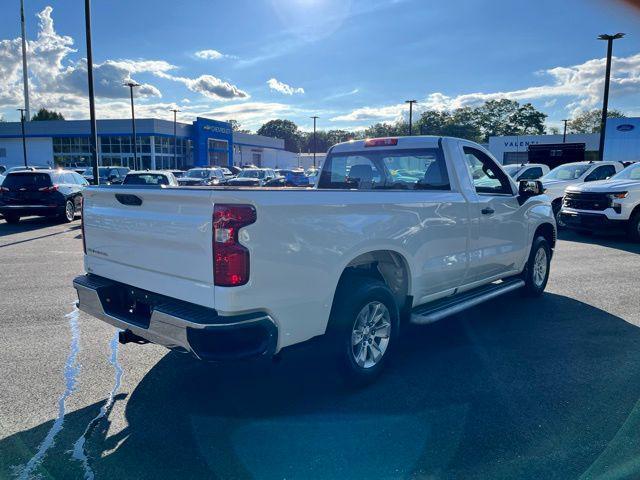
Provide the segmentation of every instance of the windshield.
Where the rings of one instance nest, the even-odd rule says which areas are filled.
[[[240,178],[256,178],[261,179],[265,177],[265,172],[262,170],[244,170],[237,176]]]
[[[191,169],[187,171],[186,177],[197,178],[209,178],[213,175],[213,171],[208,169]]]
[[[640,180],[640,163],[630,165],[617,174],[611,177],[610,180],[618,180],[622,179],[633,180]]]
[[[504,167],[503,165],[503,169],[509,176],[513,177],[522,169],[522,165],[505,165]]]
[[[565,164],[567,165],[562,165],[550,171],[548,174],[541,178],[542,181],[549,180],[574,180],[580,178],[588,169],[593,166],[590,164]]]

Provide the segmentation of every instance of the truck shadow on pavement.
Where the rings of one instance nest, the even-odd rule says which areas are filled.
[[[566,230],[562,230],[558,235],[559,239],[573,242],[597,245],[632,253],[640,254],[640,243],[632,242],[626,235],[613,233],[580,233]]]
[[[248,363],[223,366],[206,365],[178,353],[169,353],[151,369],[126,400],[126,428],[108,437],[108,418],[87,438],[87,455],[97,478],[513,478],[595,478],[606,472],[630,479],[640,474],[636,460],[640,452],[640,407],[635,408],[640,394],[640,329],[616,316],[564,296],[548,294],[537,300],[524,299],[513,293],[440,323],[420,328],[409,327],[384,375],[375,384],[361,390],[349,389],[325,363],[321,354],[305,348],[285,353],[279,365]],[[52,478],[81,478],[82,470],[67,452],[102,404],[95,404],[68,414],[55,452],[42,466]],[[28,460],[50,426],[50,422],[0,441],[1,476],[6,475],[8,466]]]

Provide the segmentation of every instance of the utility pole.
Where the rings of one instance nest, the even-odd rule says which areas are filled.
[[[24,94],[24,108],[27,120],[27,121],[31,118],[30,114],[29,97],[28,80],[27,57],[27,45],[25,29],[24,2],[24,0],[20,0],[20,4],[22,47],[22,58],[23,72]]]
[[[314,170],[316,167],[316,120],[320,117],[316,116],[312,116],[313,122],[313,160]]]
[[[133,95],[133,87],[138,87],[141,85],[135,82],[131,81],[123,85],[130,87],[130,93],[131,111],[132,125],[133,145],[134,161],[134,170],[138,170],[137,149],[136,129],[135,122],[134,104]]]
[[[567,124],[569,120],[568,119],[564,119],[562,120],[564,123],[563,139],[563,143],[566,143],[567,125]]]
[[[601,122],[601,127],[599,149],[599,160],[602,161],[604,156],[604,151],[606,130],[606,126],[608,111],[608,102],[610,81],[610,77],[612,54],[613,41],[624,37],[625,33],[617,33],[613,35],[603,34],[598,36],[598,40],[607,40],[607,52],[606,65],[605,80],[603,102]]]
[[[25,113],[26,109],[24,108],[19,108],[16,110],[20,111],[21,117],[21,128],[22,134],[23,154],[24,166],[26,167],[28,166],[27,159],[26,143],[25,126]]]
[[[173,112],[174,116],[174,166],[176,170],[178,169],[177,160],[177,114],[180,110],[176,108],[169,110]]]
[[[93,76],[92,44],[91,37],[91,17],[90,0],[85,0],[85,27],[86,39],[87,61],[88,85],[90,116],[90,146],[91,162],[93,173],[93,184],[99,185],[99,178],[98,157],[97,150],[98,146],[97,139],[97,131],[95,111],[94,85]]]
[[[418,102],[415,99],[413,100],[407,100],[404,102],[409,104],[409,136],[412,136],[412,114],[413,104]]]

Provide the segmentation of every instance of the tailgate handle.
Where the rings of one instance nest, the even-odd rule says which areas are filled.
[[[138,206],[142,205],[142,199],[139,197],[135,195],[129,194],[115,194],[116,199],[122,204],[130,206]]]

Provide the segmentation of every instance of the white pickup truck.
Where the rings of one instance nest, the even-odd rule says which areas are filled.
[[[626,231],[632,240],[640,241],[640,164],[632,164],[608,180],[598,181],[571,186],[566,189],[564,200],[560,215],[562,222],[569,228],[581,231],[588,231],[611,230]]]
[[[537,296],[545,289],[556,236],[554,214],[539,182],[522,182],[519,189],[485,148],[466,140],[434,137],[401,137],[346,142],[330,148],[315,189],[268,189],[217,187],[154,188],[113,186],[87,188],[84,195],[83,227],[85,275],[75,278],[80,309],[121,329],[121,342],[153,342],[212,361],[249,357],[272,356],[287,347],[321,336],[352,380],[364,383],[378,375],[393,348],[403,320],[425,325],[517,288]]]

